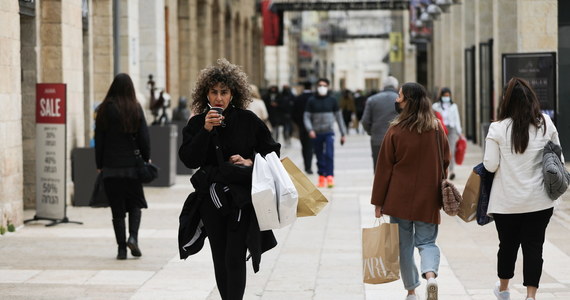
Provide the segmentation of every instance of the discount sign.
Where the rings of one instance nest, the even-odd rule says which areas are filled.
[[[36,89],[36,218],[51,219],[56,220],[65,218],[66,184],[66,84],[37,84]]]

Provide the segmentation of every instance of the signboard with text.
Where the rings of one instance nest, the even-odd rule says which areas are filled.
[[[556,125],[556,114],[557,110],[556,95],[556,75],[557,73],[556,52],[546,52],[544,53],[525,53],[503,54],[503,86],[506,86],[509,80],[513,77],[519,77],[528,81],[533,88],[540,102],[542,112],[549,115]]]
[[[66,190],[66,119],[67,114],[66,91],[66,85],[58,83],[52,84],[45,83],[36,85],[36,218],[57,220],[65,218]]]

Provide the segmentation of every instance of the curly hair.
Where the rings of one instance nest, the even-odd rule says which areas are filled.
[[[248,82],[246,73],[242,71],[240,67],[231,63],[223,58],[219,58],[217,63],[206,68],[201,71],[198,77],[196,85],[192,92],[192,97],[193,101],[191,105],[192,109],[195,113],[202,113],[208,109],[208,103],[207,96],[210,89],[217,84],[220,83],[230,89],[233,97],[231,104],[238,108],[245,109],[252,100],[251,97],[250,87]]]

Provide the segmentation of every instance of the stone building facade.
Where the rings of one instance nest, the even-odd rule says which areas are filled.
[[[263,85],[264,71],[261,19],[255,0],[12,0],[0,2],[0,62],[0,101],[4,109],[0,117],[0,225],[5,226],[9,222],[18,226],[23,223],[24,208],[34,209],[36,203],[35,184],[35,83],[65,83],[67,87],[68,110],[67,119],[67,166],[71,165],[71,151],[75,148],[88,146],[93,134],[93,121],[94,109],[104,97],[115,74],[121,72],[130,73],[136,87],[140,102],[148,109],[147,75],[152,74],[158,88],[168,93],[172,100],[171,107],[175,107],[180,96],[189,97],[199,71],[222,57],[243,67],[252,83]],[[68,204],[72,204],[73,190],[70,167],[67,167]]]
[[[486,132],[486,126],[495,118],[503,89],[503,73],[502,54],[513,53],[558,52],[559,47],[558,32],[558,0],[469,0],[457,5],[452,5],[447,13],[442,13],[433,25],[433,39],[428,48],[428,87],[435,94],[440,87],[449,87],[452,91],[454,100],[460,107],[464,132],[470,139],[483,144]]]

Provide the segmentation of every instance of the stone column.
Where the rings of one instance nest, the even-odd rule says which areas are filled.
[[[198,58],[198,67],[200,70],[208,66],[212,63],[212,51],[211,47],[213,38],[211,34],[212,32],[212,10],[210,1],[206,0],[200,0],[197,4],[198,17],[197,21],[199,42],[197,54]]]
[[[120,3],[120,31],[119,36],[120,44],[120,68],[119,72],[129,74],[133,82],[135,88],[139,93],[142,91],[147,91],[142,89],[146,85],[146,81],[141,82],[140,68],[139,59],[140,55],[139,42],[140,38],[139,31],[139,1],[123,0],[118,0]]]
[[[211,27],[212,45],[212,61],[214,62],[218,59],[224,57],[224,23],[224,12],[220,5],[219,0],[214,0],[212,5],[213,5],[211,12],[212,14],[212,23]]]
[[[450,48],[450,55],[452,59],[452,63],[450,71],[451,82],[449,87],[452,89],[454,102],[459,106],[460,116],[464,116],[464,92],[463,85],[465,75],[464,70],[464,57],[463,55],[465,47],[463,37],[463,21],[461,7],[457,5],[453,5],[450,10],[451,20],[451,34],[449,42]],[[462,123],[465,123],[463,118],[461,118]],[[464,124],[462,128],[465,128]]]
[[[73,186],[71,179],[71,150],[77,147],[85,147],[84,132],[83,103],[83,69],[82,6],[81,2],[73,0],[45,0],[40,3],[40,40],[40,82],[63,83],[67,85],[67,175],[68,193],[67,198],[69,201]]]
[[[140,44],[140,86],[138,88],[146,94],[145,108],[148,108],[148,101],[150,97],[150,93],[146,88],[149,74],[152,74],[155,82],[155,87],[159,90],[164,89],[166,84],[166,67],[165,44],[165,5],[164,0],[139,0],[139,22]]]
[[[104,98],[114,77],[113,64],[113,25],[112,0],[97,0],[92,2],[93,20],[93,69],[92,74],[93,82],[94,106],[97,106]]]
[[[190,86],[190,55],[191,57],[190,48],[190,10],[187,1],[182,0],[179,4],[178,9],[178,37],[179,77],[178,76],[180,95],[187,97],[191,101],[190,97],[191,91]]]
[[[168,21],[169,30],[168,35],[169,45],[168,49],[169,61],[169,83],[167,87],[172,99],[172,103],[171,107],[177,107],[179,98],[181,96],[179,82],[179,49],[178,45],[179,43],[178,38],[179,34],[178,23],[178,14],[179,10],[177,0],[167,0],[168,12],[169,12]]]
[[[0,226],[6,227],[8,221],[16,226],[22,225],[23,217],[23,168],[22,145],[22,112],[20,48],[20,18],[18,1],[7,1],[0,5],[0,25],[2,29],[0,33],[0,76],[0,103],[2,103],[3,111],[0,115],[0,196]]]

